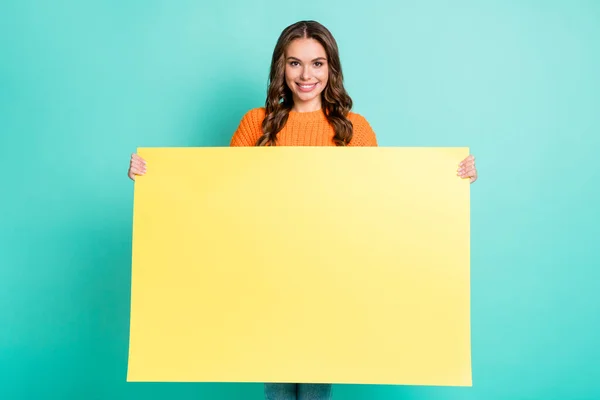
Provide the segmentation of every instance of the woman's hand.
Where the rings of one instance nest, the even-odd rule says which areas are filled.
[[[471,184],[477,180],[477,171],[475,165],[475,157],[472,155],[470,155],[462,161],[459,165],[457,172],[457,176],[459,176],[462,178],[469,178]]]
[[[131,180],[135,181],[136,175],[144,175],[146,172],[146,161],[136,154],[135,153],[131,155],[130,166],[128,171],[128,175]]]

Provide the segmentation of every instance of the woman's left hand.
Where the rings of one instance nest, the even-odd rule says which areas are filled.
[[[469,178],[471,184],[477,180],[477,171],[475,165],[475,157],[472,155],[470,155],[462,161],[459,165],[457,172],[457,176],[459,176],[462,178]]]

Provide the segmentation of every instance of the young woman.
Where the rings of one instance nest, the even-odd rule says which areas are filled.
[[[270,74],[268,94],[264,107],[251,110],[244,116],[231,141],[231,146],[264,146],[268,145],[301,146],[378,146],[376,137],[367,120],[358,114],[351,112],[352,102],[344,87],[342,70],[336,41],[325,27],[315,21],[301,21],[286,28],[280,36],[273,53]],[[469,178],[472,184],[477,178],[474,158],[472,154],[460,163],[456,174],[462,178]],[[137,155],[132,153],[128,175],[134,181],[136,176],[146,174],[146,162]]]
[[[286,28],[280,36],[272,55],[268,92],[265,107],[252,109],[245,114],[231,140],[230,146],[377,146],[376,136],[366,119],[358,114],[351,112],[352,102],[344,87],[342,70],[336,41],[325,27],[315,21],[301,21]],[[325,400],[331,398],[331,384],[266,383],[265,388],[266,400]],[[477,178],[474,157],[470,155],[458,165],[457,175],[463,178],[469,178],[472,184]],[[146,173],[145,161],[133,153],[128,174],[131,179]]]

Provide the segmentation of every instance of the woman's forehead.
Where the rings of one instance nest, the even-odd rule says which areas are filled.
[[[286,57],[294,57],[300,59],[306,58],[307,59],[311,59],[322,57],[326,57],[326,52],[323,46],[317,40],[308,38],[294,39],[286,48]]]

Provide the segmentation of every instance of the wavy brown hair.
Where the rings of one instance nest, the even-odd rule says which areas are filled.
[[[289,44],[295,39],[308,38],[318,41],[324,48],[327,56],[328,68],[328,82],[321,95],[322,109],[335,133],[333,140],[337,146],[346,146],[352,138],[353,132],[353,126],[347,116],[352,107],[352,100],[344,88],[342,70],[337,43],[329,30],[319,23],[314,21],[301,21],[287,27],[281,34],[276,44],[272,57],[269,79],[269,85],[265,104],[266,114],[261,126],[263,134],[257,141],[256,146],[276,146],[277,135],[285,125],[293,105],[292,93],[285,81],[285,52]]]

